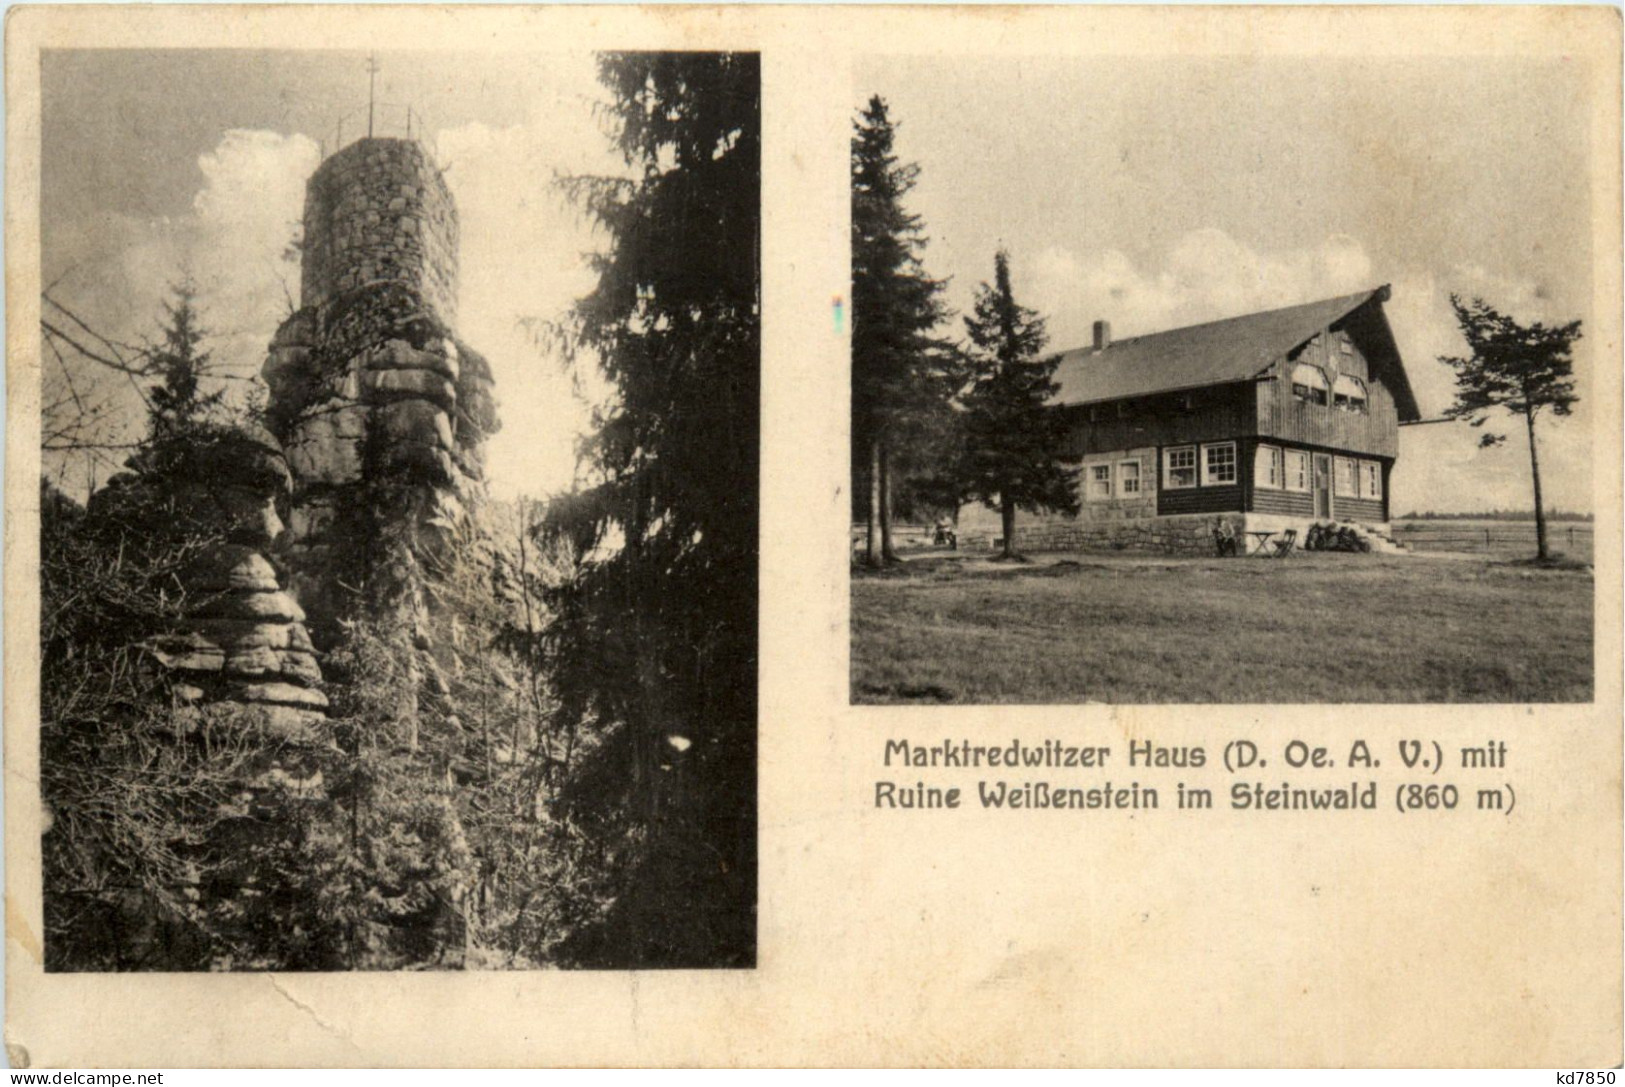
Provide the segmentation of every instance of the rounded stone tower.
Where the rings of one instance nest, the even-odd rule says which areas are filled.
[[[423,145],[411,139],[367,138],[347,146],[324,161],[307,183],[302,263],[301,307],[277,330],[263,372],[270,390],[267,422],[285,448],[294,486],[282,551],[294,593],[307,610],[318,645],[333,638],[335,624],[355,608],[359,596],[398,603],[422,597],[422,568],[476,530],[475,513],[484,493],[482,442],[498,427],[489,365],[456,336],[458,215],[444,178]]]
[[[364,139],[344,148],[325,161],[307,183],[300,304],[314,307],[371,284],[391,283],[407,285],[418,294],[424,306],[449,327],[456,319],[458,215],[442,175],[421,143],[405,139]]]

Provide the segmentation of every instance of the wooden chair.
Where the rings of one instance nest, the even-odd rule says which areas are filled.
[[[1273,541],[1274,553],[1273,558],[1284,558],[1291,554],[1295,547],[1297,534],[1296,529],[1287,529],[1282,534],[1281,539]]]

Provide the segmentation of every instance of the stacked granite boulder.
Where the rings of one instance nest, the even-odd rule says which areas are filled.
[[[178,689],[183,700],[198,707],[226,703],[238,708],[239,724],[260,728],[278,740],[305,740],[317,735],[328,705],[317,655],[304,625],[304,612],[284,589],[268,554],[283,528],[276,504],[287,499],[290,477],[282,452],[268,433],[254,429],[235,429],[194,445],[195,471],[176,488],[175,516],[193,539],[205,541],[202,551],[179,575],[184,588],[182,631],[153,639],[151,649],[160,660],[186,677]]]

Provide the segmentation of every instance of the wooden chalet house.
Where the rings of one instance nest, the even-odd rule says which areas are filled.
[[[1314,521],[1355,522],[1386,535],[1389,521],[1389,478],[1397,453],[1398,424],[1419,420],[1419,411],[1383,309],[1389,287],[1113,342],[1106,322],[1095,322],[1093,345],[1060,354],[1054,406],[1071,421],[1071,453],[1081,461],[1078,516],[1017,514],[1017,544],[1025,548],[1128,548],[1212,553],[1216,517],[1228,521],[1239,541],[1245,532],[1297,529],[1299,541]],[[968,542],[998,539],[999,516],[977,504],[960,510],[960,536]]]

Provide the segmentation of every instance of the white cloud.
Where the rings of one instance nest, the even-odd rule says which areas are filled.
[[[560,359],[547,355],[522,322],[556,320],[596,282],[585,256],[603,243],[554,183],[556,175],[612,173],[620,168],[588,111],[576,107],[505,129],[473,124],[439,132],[438,147],[459,212],[461,228],[459,335],[491,360],[503,425],[487,444],[487,467],[493,493],[506,498],[522,493],[541,495],[567,488],[575,474],[574,441],[587,424],[588,408],[575,395]]]
[[[284,258],[303,212],[304,181],[319,162],[318,146],[305,136],[230,129],[215,148],[198,158],[205,184],[193,197],[191,215],[135,225],[117,264],[128,298],[129,334],[149,333],[157,326],[160,303],[168,296],[168,286],[188,272],[195,278],[216,364],[242,376],[258,372],[270,334],[288,311],[288,295],[298,297],[297,264]]]
[[[1036,308],[1051,316],[1051,339],[1056,348],[1086,343],[1094,319],[1109,319],[1116,337],[1142,334],[1349,292],[1372,285],[1372,263],[1359,241],[1346,235],[1333,235],[1314,248],[1273,253],[1256,250],[1216,228],[1205,228],[1185,234],[1162,255],[1155,267],[1140,268],[1124,253],[1112,248],[1086,260],[1059,246],[1045,248],[1024,269],[1017,253],[1017,275]]]
[[[197,161],[204,178],[186,216],[149,220],[107,216],[46,239],[51,269],[63,270],[52,294],[105,337],[134,345],[157,339],[171,286],[189,272],[199,285],[198,305],[209,336],[206,344],[217,370],[244,378],[258,374],[270,336],[288,309],[286,290],[297,297],[297,264],[282,259],[302,214],[305,179],[319,161],[318,146],[305,136],[232,129]],[[84,364],[77,374],[80,387],[115,407],[121,422],[103,435],[105,440],[128,440],[139,434],[143,410],[139,396],[124,377]],[[82,496],[95,481],[104,480],[116,463],[92,464],[75,457],[71,463],[46,463],[47,470],[61,469],[63,484]],[[240,381],[225,386],[234,397],[248,390]]]
[[[476,123],[440,130],[435,142],[459,211],[461,230],[459,335],[492,361],[504,425],[487,449],[492,493],[540,495],[568,487],[574,474],[574,442],[588,418],[557,358],[547,358],[520,321],[556,319],[595,282],[584,255],[603,241],[553,183],[556,174],[612,174],[625,170],[582,100],[596,91],[591,58],[547,66],[536,96],[536,112],[523,124],[499,129]],[[156,336],[169,286],[188,270],[201,288],[199,301],[216,365],[244,378],[259,373],[271,335],[299,296],[298,263],[283,258],[303,213],[305,182],[321,161],[318,143],[303,135],[233,129],[197,161],[204,179],[186,215],[156,220],[109,218],[57,235],[48,248],[56,267],[73,267],[54,293],[112,339],[136,343]],[[139,399],[126,382],[94,373],[133,427],[142,415]],[[81,463],[64,482],[82,494],[91,472]],[[588,381],[588,395],[602,395],[602,387]]]

